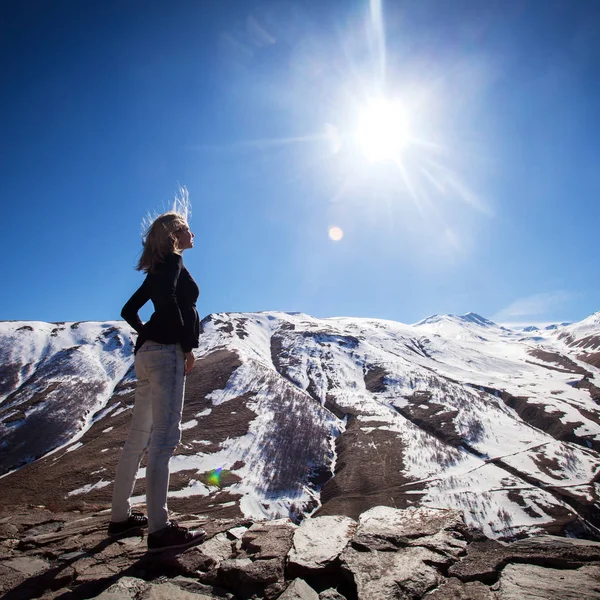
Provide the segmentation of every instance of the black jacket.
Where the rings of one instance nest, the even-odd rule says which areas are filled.
[[[153,273],[148,273],[143,283],[122,308],[121,316],[139,333],[135,349],[135,353],[146,340],[164,344],[180,343],[184,352],[189,352],[193,348],[198,347],[200,324],[196,306],[199,290],[198,286],[184,265],[181,255],[171,252]],[[145,324],[139,319],[138,311],[151,299],[156,310]]]

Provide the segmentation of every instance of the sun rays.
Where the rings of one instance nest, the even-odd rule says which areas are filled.
[[[465,180],[465,162],[460,160],[461,149],[455,137],[446,135],[444,130],[452,131],[454,124],[444,117],[445,109],[453,100],[444,96],[438,75],[420,68],[419,56],[407,51],[401,58],[395,45],[393,55],[387,50],[385,8],[382,0],[369,0],[367,13],[362,15],[359,23],[345,24],[329,48],[323,40],[315,41],[317,34],[313,31],[306,34],[306,43],[297,46],[313,54],[299,55],[298,60],[302,67],[290,81],[295,86],[293,95],[289,89],[282,89],[278,105],[283,105],[283,98],[293,106],[302,105],[299,121],[290,116],[291,135],[234,142],[228,146],[228,150],[246,152],[255,151],[263,165],[268,161],[272,166],[273,176],[294,186],[306,180],[317,185],[311,187],[328,199],[323,216],[338,226],[350,220],[365,228],[376,222],[382,233],[396,233],[395,226],[413,232],[418,229],[440,245],[450,239],[452,251],[460,251],[462,239],[468,238],[465,221],[459,214],[467,212],[491,216],[491,210]],[[322,231],[333,242],[348,241],[354,228],[344,225],[345,235],[327,225]]]

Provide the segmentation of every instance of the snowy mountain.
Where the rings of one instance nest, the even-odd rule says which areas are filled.
[[[506,538],[543,531],[600,537],[600,312],[579,323],[541,330],[513,330],[471,313],[462,316],[436,315],[413,325],[374,319],[340,318],[317,319],[300,313],[213,314],[205,319],[196,366],[187,379],[182,444],[172,462],[170,505],[173,509],[222,517],[250,516],[254,518],[344,514],[353,517],[376,505],[460,508],[468,523],[482,528],[488,536]],[[121,322],[64,324],[0,322],[0,474],[0,501],[60,506],[109,502],[114,469],[129,423],[134,387],[131,329]],[[143,469],[136,493],[143,502]]]
[[[133,364],[131,334],[119,323],[78,323],[0,322],[0,474],[29,462],[71,441],[74,435],[84,433],[92,424],[93,419],[102,417],[102,410]]]
[[[581,359],[597,367],[600,366],[600,311],[580,322],[562,328],[558,333],[558,337],[572,348],[579,350],[579,355]]]

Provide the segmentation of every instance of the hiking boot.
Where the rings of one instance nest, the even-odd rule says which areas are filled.
[[[166,527],[148,535],[148,552],[158,552],[169,549],[179,549],[188,547],[200,543],[205,539],[206,533],[203,529],[189,530],[187,528],[180,526],[171,521]]]
[[[112,537],[118,537],[126,533],[138,529],[146,528],[148,524],[148,518],[139,512],[132,512],[128,518],[123,521],[117,522],[110,522],[108,528],[108,535]]]

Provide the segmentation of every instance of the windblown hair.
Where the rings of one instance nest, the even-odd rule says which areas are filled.
[[[180,253],[175,233],[188,224],[188,217],[190,210],[189,193],[185,187],[180,187],[179,195],[175,197],[171,210],[160,215],[147,215],[142,224],[144,231],[142,243],[143,249],[135,269],[149,273],[155,272],[158,266],[163,263],[169,253]]]

